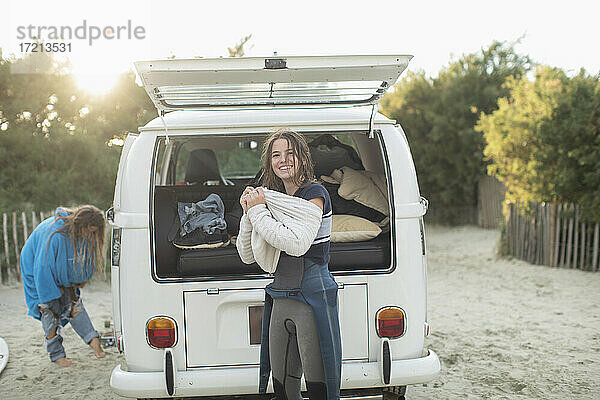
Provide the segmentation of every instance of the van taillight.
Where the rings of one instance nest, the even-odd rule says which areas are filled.
[[[403,310],[398,307],[392,306],[381,308],[376,314],[377,332],[379,337],[383,337],[391,339],[397,338],[403,335],[405,331],[405,315]]]
[[[172,347],[176,341],[176,325],[173,319],[166,317],[154,317],[148,321],[146,332],[149,345],[156,348],[165,348]]]

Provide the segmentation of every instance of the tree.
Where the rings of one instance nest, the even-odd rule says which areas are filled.
[[[0,57],[0,209],[6,211],[35,209],[47,211],[58,205],[72,205],[80,203],[91,203],[106,209],[111,203],[121,147],[112,145],[114,138],[121,139],[129,132],[134,132],[156,116],[156,111],[144,89],[136,84],[134,72],[122,73],[116,86],[104,96],[90,96],[77,87],[70,73],[70,64],[56,61],[51,53],[31,53],[20,59],[5,59]],[[229,51],[230,56],[243,56],[245,47],[252,36],[248,35]],[[25,73],[11,73],[18,70]]]
[[[47,211],[58,205],[73,205],[79,203],[91,203],[106,209],[111,202],[119,156],[120,148],[107,146],[109,140],[135,130],[152,118],[153,107],[143,89],[135,85],[133,74],[125,74],[114,91],[103,97],[90,97],[77,87],[68,71],[68,64],[57,63],[50,53],[36,53],[36,73],[11,73],[16,70],[27,72],[32,62],[28,59],[0,60],[0,208],[4,211],[33,209]]]
[[[475,54],[468,54],[451,63],[434,78],[428,78],[422,73],[410,73],[399,83],[395,85],[393,92],[386,94],[382,100],[380,110],[386,115],[401,123],[410,143],[423,195],[429,199],[432,209],[436,209],[442,223],[461,223],[462,210],[477,206],[477,186],[479,178],[486,173],[486,162],[483,155],[484,142],[482,134],[474,129],[478,119],[478,112],[492,112],[497,106],[497,99],[508,94],[504,82],[510,77],[520,77],[530,69],[530,57],[518,55],[512,45],[495,41],[489,48]]]
[[[582,218],[600,220],[600,173],[600,81],[598,77],[587,76],[584,70],[571,79],[560,69],[541,66],[536,71],[533,82],[524,76],[519,79],[512,79],[506,84],[511,94],[498,100],[498,109],[491,113],[481,115],[477,130],[484,133],[487,143],[485,154],[490,163],[488,170],[507,186],[506,199],[513,202],[543,201],[572,202],[582,205]]]

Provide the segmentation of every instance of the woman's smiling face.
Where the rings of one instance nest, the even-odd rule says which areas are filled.
[[[297,161],[292,148],[287,139],[281,138],[274,141],[272,145],[271,156],[271,166],[275,174],[284,181],[288,181],[292,179],[297,170]]]

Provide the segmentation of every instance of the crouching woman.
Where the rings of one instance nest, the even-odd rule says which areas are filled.
[[[337,298],[337,285],[328,269],[332,211],[331,201],[327,190],[315,181],[309,149],[305,140],[299,133],[286,129],[280,129],[268,137],[263,148],[263,187],[246,189],[239,200],[245,213],[240,222],[240,230],[236,244],[241,260],[247,263],[257,262],[264,270],[273,274],[274,281],[266,287],[261,346],[259,391],[265,394],[271,369],[275,394],[278,400],[301,400],[300,379],[304,375],[310,400],[339,400],[341,377],[341,345]]]
[[[20,263],[26,302],[29,310],[27,314],[41,321],[45,336],[46,348],[52,361],[63,367],[71,366],[72,361],[66,358],[66,354],[62,344],[61,328],[69,322],[75,331],[93,350],[96,358],[103,358],[105,354],[100,344],[98,332],[94,328],[80,298],[80,290],[93,275],[96,270],[102,270],[104,262],[104,250],[105,220],[102,211],[93,206],[87,205],[73,209],[57,208],[55,215],[41,222],[28,238],[21,252]]]

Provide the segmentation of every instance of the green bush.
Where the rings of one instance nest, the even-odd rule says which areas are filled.
[[[489,161],[488,172],[495,176],[507,186],[507,201],[522,201],[575,203],[582,205],[582,219],[600,220],[600,111],[600,81],[598,76],[589,76],[583,71],[570,79],[562,70],[545,66],[538,68],[532,81],[525,77],[510,80],[506,86],[511,94],[498,100],[498,109],[491,113],[481,115],[477,130],[484,133],[487,144],[484,152]]]
[[[483,155],[484,142],[482,133],[475,130],[479,112],[489,113],[497,108],[497,98],[508,95],[508,89],[503,85],[507,79],[514,76],[519,77],[527,73],[530,63],[529,58],[517,54],[512,46],[505,43],[495,42],[488,48],[478,53],[465,55],[451,63],[434,78],[428,78],[422,73],[409,73],[402,81],[395,85],[393,92],[386,94],[382,100],[380,109],[383,114],[398,121],[403,127],[409,141],[419,179],[421,193],[430,200],[431,207],[442,223],[457,224],[464,223],[464,209],[477,206],[477,186],[479,178],[486,174],[486,162]]]

